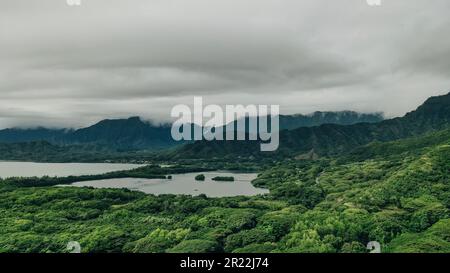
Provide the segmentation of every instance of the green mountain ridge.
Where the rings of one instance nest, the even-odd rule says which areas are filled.
[[[349,125],[326,124],[314,127],[304,127],[292,130],[284,130],[280,132],[280,146],[277,152],[269,153],[260,153],[260,141],[198,141],[192,144],[188,144],[180,148],[174,156],[178,157],[193,158],[224,157],[273,156],[278,157],[299,155],[312,151],[321,156],[331,155],[348,152],[356,147],[367,144],[373,141],[388,141],[416,136],[429,132],[440,130],[450,126],[450,94],[430,98],[415,110],[407,114],[403,117],[386,120],[376,123],[361,123]]]

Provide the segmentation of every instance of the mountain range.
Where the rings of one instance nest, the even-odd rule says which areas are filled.
[[[450,93],[441,96],[431,97],[414,111],[408,113],[403,117],[385,120],[374,123],[359,123],[350,125],[330,124],[323,124],[319,126],[297,128],[297,129],[280,131],[280,148],[274,153],[260,153],[260,141],[199,141],[183,146],[173,153],[173,157],[194,158],[227,157],[282,156],[295,156],[299,158],[314,158],[320,156],[329,155],[348,152],[359,146],[375,141],[385,142],[404,138],[417,136],[429,132],[441,130],[449,127],[450,121]]]
[[[280,147],[276,152],[264,153],[260,152],[260,141],[212,141],[178,142],[173,141],[170,132],[172,128],[168,125],[154,125],[137,117],[133,117],[126,119],[104,120],[89,127],[76,130],[70,129],[10,129],[0,130],[0,160],[26,160],[60,162],[77,161],[91,161],[120,160],[124,158],[146,160],[157,156],[161,159],[199,159],[220,158],[224,159],[249,158],[282,158],[313,159],[324,156],[348,153],[363,145],[375,142],[384,142],[407,138],[447,129],[450,123],[450,93],[442,96],[431,97],[415,110],[402,117],[384,120],[380,114],[370,114],[364,115],[348,112],[325,113],[319,112],[309,115],[280,116]],[[304,125],[321,124],[317,126],[306,127]],[[367,122],[360,122],[363,118]],[[329,123],[332,119],[336,123]],[[335,124],[340,122],[346,125]]]
[[[187,142],[177,142],[172,139],[171,134],[171,126],[167,124],[158,125],[145,121],[138,117],[131,117],[127,119],[109,119],[103,120],[91,126],[75,130],[73,129],[55,129],[43,128],[27,129],[13,128],[0,130],[0,143],[15,143],[41,141],[45,141],[51,144],[60,146],[94,144],[110,150],[119,151],[144,150],[154,151],[169,148]],[[280,127],[283,129],[290,129],[308,126],[314,126],[328,123],[343,124],[341,125],[353,124],[361,122],[380,122],[383,118],[382,114],[378,113],[363,114],[350,111],[343,111],[341,112],[316,112],[309,115],[286,115],[280,116]]]

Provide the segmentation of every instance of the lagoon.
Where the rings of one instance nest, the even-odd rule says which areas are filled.
[[[132,190],[141,191],[150,194],[160,195],[161,194],[181,194],[194,196],[204,194],[210,197],[252,196],[260,194],[268,194],[269,190],[254,187],[251,183],[257,176],[257,174],[251,173],[214,172],[213,172],[205,172],[201,173],[196,173],[178,174],[172,175],[172,179],[152,179],[130,178],[123,178],[99,180],[77,182],[67,186],[103,188],[126,188]],[[235,182],[221,182],[211,180],[217,176],[234,176]],[[196,181],[194,177],[200,174],[205,174],[205,181]]]

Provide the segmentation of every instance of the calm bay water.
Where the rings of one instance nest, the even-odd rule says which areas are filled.
[[[101,163],[44,163],[22,162],[14,162],[0,161],[0,177],[4,178],[13,177],[31,177],[35,176],[39,177],[46,176],[58,176],[60,177],[74,175],[72,176],[101,174],[113,171],[128,170],[142,166],[135,164],[123,164]]]
[[[270,191],[254,187],[250,182],[256,178],[257,174],[241,173],[219,172],[204,172],[206,179],[205,181],[195,181],[195,176],[201,173],[178,174],[173,175],[171,180],[167,179],[151,179],[129,178],[124,178],[77,182],[68,186],[86,187],[87,186],[98,188],[127,188],[132,190],[136,190],[151,194],[179,194],[194,195],[205,194],[210,197],[245,196],[251,196],[261,194],[265,194]],[[221,182],[213,181],[212,178],[218,176],[234,176],[235,182]]]

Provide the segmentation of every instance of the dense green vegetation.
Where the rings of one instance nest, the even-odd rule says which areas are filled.
[[[253,184],[270,189],[269,195],[251,197],[216,198],[167,195],[156,196],[128,190],[61,187],[53,187],[54,183],[43,183],[41,179],[31,178],[26,180],[10,179],[0,182],[0,252],[64,252],[68,241],[79,241],[83,252],[234,252],[238,253],[261,252],[367,252],[365,245],[371,240],[381,242],[383,252],[448,252],[450,248],[450,169],[450,129],[420,137],[385,143],[372,143],[344,156],[311,160],[288,159],[263,165],[264,169]],[[134,171],[127,171],[129,176],[144,177],[152,175],[164,176],[204,166],[199,162],[194,166],[175,166],[168,168],[150,166]]]

